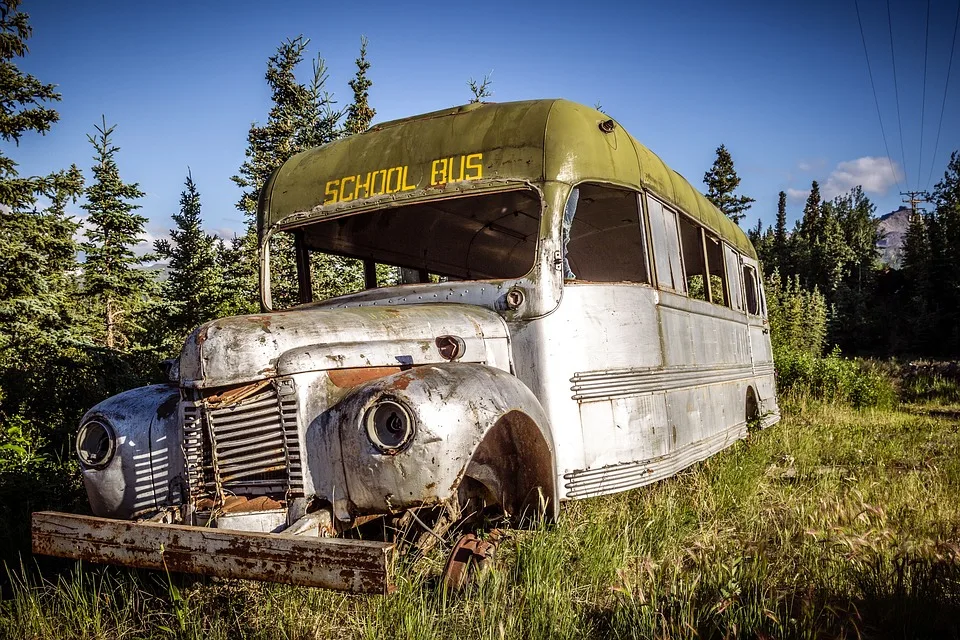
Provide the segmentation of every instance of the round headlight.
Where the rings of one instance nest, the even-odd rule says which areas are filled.
[[[115,453],[115,438],[112,428],[103,420],[93,419],[84,423],[78,431],[76,443],[76,453],[82,465],[87,468],[102,469],[109,463]]]
[[[414,434],[414,424],[410,411],[403,405],[396,401],[390,400],[381,400],[370,408],[366,413],[365,420],[368,437],[375,446],[385,453],[394,454],[403,449],[411,440]]]

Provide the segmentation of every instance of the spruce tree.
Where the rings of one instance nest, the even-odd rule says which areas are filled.
[[[28,49],[26,42],[32,34],[27,15],[18,11],[20,0],[6,0],[0,3],[0,139],[18,145],[23,135],[29,132],[46,134],[59,119],[59,113],[43,103],[56,102],[62,98],[53,84],[44,84],[32,75],[21,73],[13,60],[26,56]],[[0,150],[0,205],[15,211],[32,209],[38,194],[45,193],[49,186],[47,179],[34,177],[21,178],[17,171],[17,163]]]
[[[184,190],[181,194],[179,212],[172,214],[176,227],[170,230],[170,240],[158,240],[155,244],[155,251],[159,257],[169,260],[169,276],[162,286],[162,293],[169,306],[166,327],[169,338],[176,343],[181,342],[188,332],[204,322],[224,315],[226,295],[222,270],[219,263],[217,238],[204,232],[202,226],[200,195],[192,178],[192,174],[188,171]]]
[[[369,104],[369,89],[372,84],[367,75],[370,65],[366,58],[368,40],[364,35],[361,39],[360,55],[356,60],[357,69],[354,78],[349,81],[349,85],[353,92],[354,97],[352,103],[347,109],[344,128],[347,135],[362,133],[369,128],[376,112]]]
[[[338,138],[340,113],[333,109],[333,97],[325,91],[326,69],[322,59],[318,57],[313,66],[313,81],[309,87],[296,80],[295,70],[302,61],[308,42],[302,36],[283,43],[269,60],[266,78],[272,94],[272,104],[265,126],[253,124],[248,135],[247,159],[232,180],[244,190],[237,207],[246,213],[248,224],[246,233],[224,257],[229,265],[228,288],[235,293],[232,308],[234,312],[254,312],[257,308],[258,275],[256,209],[259,191],[273,172],[291,156],[310,147],[324,144]],[[271,243],[271,286],[275,309],[297,304],[299,294],[292,241],[288,233],[274,234]],[[352,285],[358,281],[363,283],[362,265],[357,261],[313,253],[311,261],[315,291],[344,293],[355,289]],[[365,59],[365,45],[358,63],[358,75],[363,75],[369,66]],[[369,81],[357,83],[355,89],[365,95]],[[354,109],[357,119],[364,114],[358,109]]]
[[[930,277],[937,287],[936,293],[930,292],[939,309],[938,323],[943,355],[960,356],[960,274],[957,269],[960,264],[960,152],[953,151],[942,179],[935,186],[931,197],[936,207],[929,226],[929,234],[931,254]]]
[[[138,268],[145,260],[137,256],[133,249],[141,240],[147,218],[134,212],[141,207],[133,202],[145,196],[136,183],[123,183],[116,160],[119,148],[110,140],[116,126],[108,126],[103,117],[101,125],[95,125],[96,135],[88,135],[88,139],[95,150],[92,182],[85,191],[87,202],[80,206],[88,212],[87,242],[81,245],[86,255],[83,265],[84,291],[97,300],[103,335],[103,343],[110,349],[126,346],[129,340],[128,330],[132,317],[152,283],[151,275]]]
[[[741,181],[735,170],[732,156],[722,143],[716,150],[716,158],[711,168],[704,175],[704,182],[708,188],[706,196],[712,203],[735,222],[739,224],[740,220],[745,217],[745,213],[755,200],[746,196],[739,196],[733,195]]]
[[[778,202],[776,220],[773,235],[773,240],[772,245],[775,258],[775,265],[782,274],[790,273],[790,259],[788,252],[786,222],[786,203],[787,199],[785,191],[780,191],[778,195]]]
[[[933,345],[932,337],[936,334],[936,323],[930,312],[930,292],[936,289],[930,279],[931,269],[931,249],[925,216],[919,212],[911,215],[901,251],[901,272],[903,276],[902,286],[898,292],[900,299],[906,302],[900,309],[900,315],[904,324],[900,339],[903,342],[899,346],[913,353],[931,353]]]
[[[82,188],[82,175],[77,167],[40,177],[20,177],[15,161],[0,149],[0,327],[0,345],[7,345],[16,340],[36,340],[39,333],[50,337],[50,332],[68,328],[71,308],[66,292],[71,282],[66,273],[74,266],[76,248],[73,237],[78,225],[65,213],[66,202],[77,197]],[[27,14],[19,12],[19,0],[0,1],[0,139],[18,146],[24,135],[30,133],[45,135],[59,118],[58,112],[45,105],[61,100],[54,87],[18,70],[15,60],[28,54],[27,41],[32,34]],[[45,196],[51,203],[46,209],[37,210],[39,196]]]
[[[268,60],[265,78],[272,95],[272,104],[265,125],[252,124],[247,137],[246,160],[232,179],[243,191],[237,206],[245,215],[247,227],[238,247],[240,251],[233,261],[232,280],[229,285],[237,294],[234,299],[234,312],[253,313],[259,308],[256,214],[259,192],[271,175],[287,159],[302,149],[304,124],[315,122],[314,96],[309,88],[297,81],[295,74],[309,41],[301,36],[282,43]],[[277,276],[272,283],[272,290],[279,307],[295,303],[298,292],[292,241],[284,234],[275,236],[271,246],[271,272]]]
[[[811,185],[811,190],[806,201],[803,211],[803,215],[800,224],[801,233],[808,238],[814,238],[818,237],[820,233],[821,215],[821,198],[818,181],[814,180]]]

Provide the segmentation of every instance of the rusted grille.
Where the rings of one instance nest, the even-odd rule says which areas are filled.
[[[202,399],[184,398],[184,447],[192,496],[195,500],[204,497],[220,499],[227,495],[268,495],[276,497],[302,496],[303,478],[297,426],[297,398],[292,380],[279,380],[205,392]]]

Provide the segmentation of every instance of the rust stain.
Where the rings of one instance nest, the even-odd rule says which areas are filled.
[[[225,391],[219,394],[212,395],[206,398],[207,405],[233,404],[242,401],[242,400],[255,394],[270,384],[271,380],[263,380],[252,383],[232,388]]]
[[[362,368],[334,369],[327,372],[332,383],[339,388],[351,388],[366,382],[389,375],[400,372],[400,367],[364,367]]]
[[[250,316],[245,316],[246,320],[259,326],[265,331],[269,332],[271,327],[272,321],[270,317],[265,315],[254,315]]]

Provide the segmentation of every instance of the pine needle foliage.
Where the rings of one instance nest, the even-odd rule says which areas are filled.
[[[376,112],[369,104],[369,89],[373,84],[366,75],[371,65],[366,57],[368,41],[367,37],[361,36],[360,56],[356,60],[356,74],[348,83],[353,92],[354,97],[351,105],[347,109],[346,118],[344,129],[347,135],[362,133],[368,130]]]
[[[19,11],[20,0],[6,0],[0,3],[0,139],[18,145],[23,135],[30,132],[46,134],[59,119],[59,113],[45,104],[59,101],[61,97],[53,84],[46,84],[29,74],[25,74],[16,67],[15,59],[25,56],[28,51],[26,41],[32,36],[32,29],[28,22],[29,15]],[[38,195],[50,187],[44,178],[20,178],[16,169],[17,163],[0,150],[0,203],[14,210],[22,210],[32,207]]]
[[[194,328],[207,321],[225,315],[227,295],[218,253],[219,242],[217,238],[204,232],[202,226],[200,194],[189,170],[180,200],[180,210],[172,215],[175,226],[170,232],[170,240],[159,240],[155,242],[155,251],[158,256],[169,261],[169,276],[162,286],[162,294],[170,308],[166,318],[166,332],[171,340],[178,343]]]
[[[470,78],[467,84],[473,97],[468,101],[472,104],[485,102],[487,98],[492,97],[493,93],[491,86],[493,82],[491,78],[492,73],[485,74],[482,80],[478,82],[474,78]]]
[[[133,312],[152,283],[150,274],[138,268],[146,259],[135,254],[134,247],[141,242],[147,218],[134,212],[141,207],[134,202],[145,195],[137,183],[125,183],[121,178],[116,159],[119,149],[111,139],[116,126],[108,126],[104,117],[100,125],[95,125],[96,134],[87,136],[94,149],[93,181],[85,191],[86,203],[80,206],[88,213],[87,241],[81,245],[86,255],[83,265],[84,289],[86,294],[96,299],[99,305],[104,344],[109,348],[117,348],[129,344],[124,323],[130,321]]]
[[[738,196],[733,194],[742,182],[735,169],[732,156],[722,143],[716,150],[716,158],[711,168],[704,175],[704,182],[708,187],[706,197],[726,215],[738,224],[740,220],[744,218],[754,199],[743,195]]]
[[[327,67],[319,55],[313,62],[313,74],[310,84],[303,84],[296,78],[296,71],[303,59],[310,40],[300,36],[281,44],[276,53],[269,58],[265,77],[272,96],[272,103],[265,125],[252,124],[248,137],[247,159],[232,179],[243,191],[237,206],[247,217],[248,226],[245,235],[224,254],[227,288],[234,293],[229,306],[234,312],[249,313],[257,310],[258,274],[256,208],[260,190],[275,170],[295,153],[330,142],[344,135],[368,128],[375,111],[366,104],[371,83],[365,74],[371,65],[366,58],[366,39],[362,39],[360,56],[357,60],[357,75],[350,84],[354,92],[354,103],[347,109],[348,123],[340,127],[344,112],[335,109],[333,95],[326,90]],[[271,238],[271,289],[276,309],[298,304],[299,296],[292,238],[280,232]],[[315,290],[344,292],[355,289],[346,285],[362,281],[362,265],[357,261],[316,254],[311,258]]]

